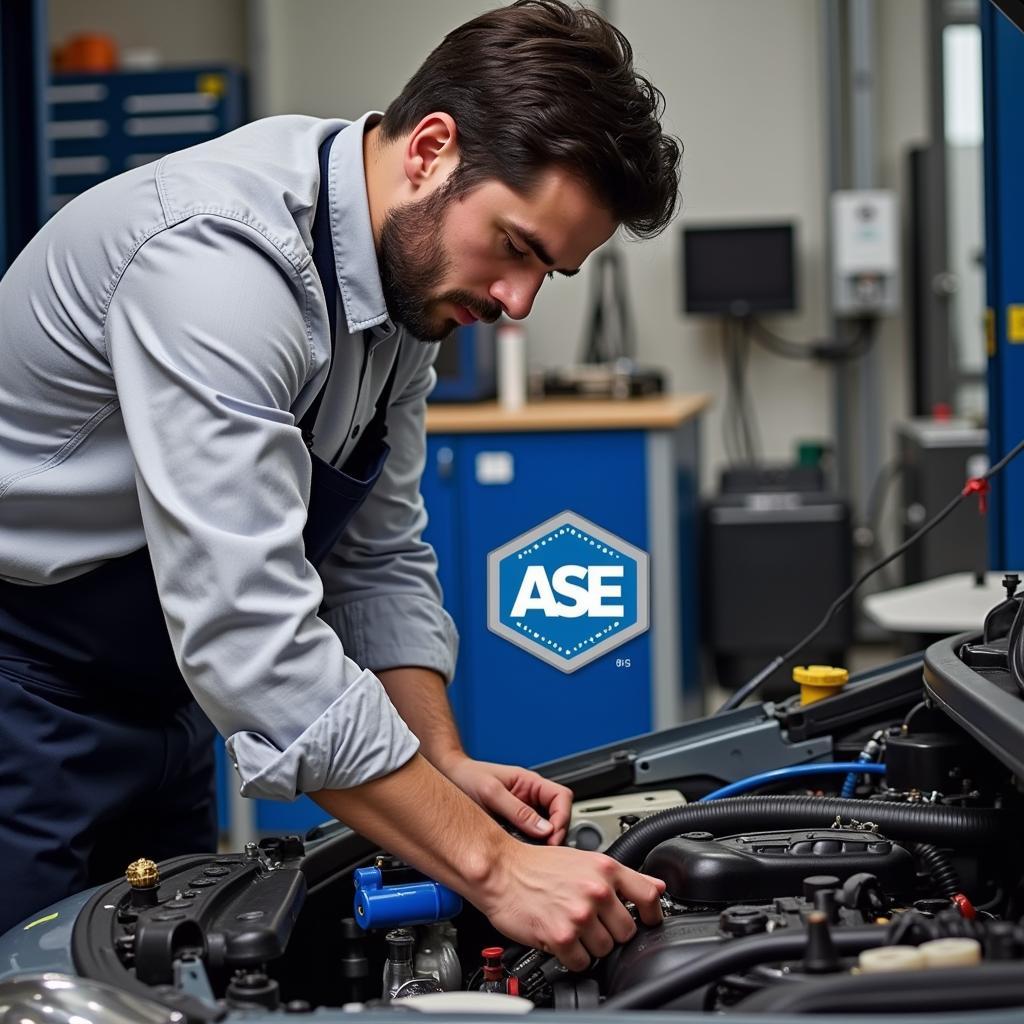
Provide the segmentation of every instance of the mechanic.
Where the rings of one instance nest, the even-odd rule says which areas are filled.
[[[418,486],[424,462],[424,413],[438,342],[460,324],[526,316],[546,275],[571,274],[621,225],[647,237],[664,228],[677,204],[680,146],[660,129],[661,94],[633,69],[629,42],[597,14],[553,0],[526,0],[480,16],[448,34],[385,113],[347,122],[299,116],[267,118],[102,183],[68,204],[33,239],[0,283],[0,842],[6,856],[0,891],[0,933],[41,906],[121,873],[128,861],[215,848],[211,722],[225,738],[245,796],[289,800],[306,792],[326,811],[472,901],[504,933],[581,968],[635,932],[625,899],[651,924],[660,919],[660,883],[597,854],[564,848],[571,792],[521,768],[472,761],[460,745],[444,690],[455,666],[456,636],[442,604]],[[490,815],[510,821],[538,845],[513,839]]]

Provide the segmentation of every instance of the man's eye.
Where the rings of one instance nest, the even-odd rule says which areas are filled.
[[[513,258],[521,260],[526,258],[526,253],[515,247],[510,237],[506,234],[504,237],[504,242],[506,250]]]

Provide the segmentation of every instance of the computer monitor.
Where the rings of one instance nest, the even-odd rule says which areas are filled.
[[[683,232],[683,312],[740,316],[763,312],[791,311],[796,309],[794,226],[790,223],[714,226],[685,226]]]

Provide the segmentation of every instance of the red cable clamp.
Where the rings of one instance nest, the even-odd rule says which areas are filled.
[[[950,898],[959,911],[962,917],[969,920],[973,920],[978,916],[975,908],[967,896],[963,893],[957,893]]]
[[[988,480],[982,477],[970,479],[961,492],[962,496],[967,497],[973,494],[978,494],[979,515],[986,515],[988,508],[988,495],[991,489]]]

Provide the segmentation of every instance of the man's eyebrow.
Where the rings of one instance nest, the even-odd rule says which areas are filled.
[[[513,229],[529,247],[545,266],[554,267],[556,262],[551,256],[544,244],[533,232],[516,224],[512,224]],[[579,273],[579,268],[574,269],[558,269],[558,273],[567,277],[571,277]]]

